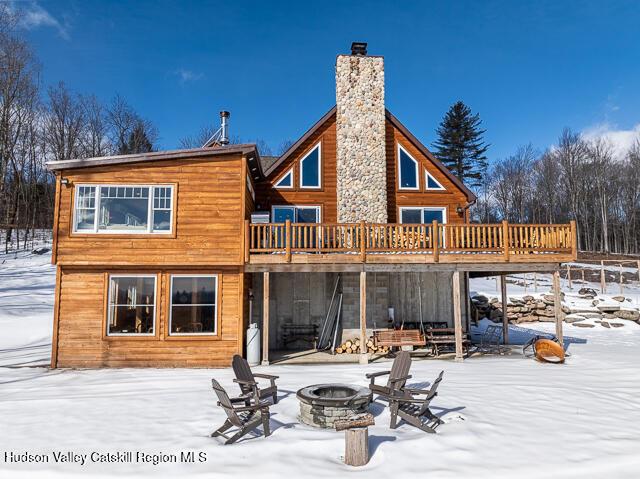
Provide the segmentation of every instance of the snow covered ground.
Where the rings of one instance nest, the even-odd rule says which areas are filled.
[[[370,428],[372,461],[364,468],[352,469],[341,463],[344,444],[343,434],[298,424],[296,390],[305,385],[334,381],[366,385],[365,373],[389,368],[389,362],[367,365],[268,366],[255,370],[279,375],[280,402],[272,408],[272,437],[249,438],[229,447],[207,436],[225,420],[210,388],[210,377],[215,377],[232,393],[238,392],[230,370],[148,369],[52,370],[31,365],[48,361],[54,276],[47,256],[20,254],[17,258],[0,256],[0,362],[0,474],[0,478],[176,476],[213,477],[339,477],[347,473],[360,477],[412,477],[441,478],[636,477],[640,468],[640,417],[638,367],[640,363],[640,326],[629,322],[619,329],[565,327],[565,334],[570,357],[565,365],[542,364],[518,354],[508,357],[475,357],[460,363],[444,360],[413,361],[411,384],[425,386],[444,368],[445,375],[432,409],[446,421],[433,436],[406,425],[390,431],[388,411],[379,402],[373,405],[377,425]],[[54,463],[53,452],[70,452],[81,454],[137,451],[154,455],[192,451],[206,453],[205,462],[183,463],[132,463]],[[5,452],[45,454],[50,463],[6,463]],[[525,338],[536,331],[553,332],[553,323],[534,323],[526,326],[512,326],[511,336]],[[475,279],[471,289],[490,294],[491,281]]]

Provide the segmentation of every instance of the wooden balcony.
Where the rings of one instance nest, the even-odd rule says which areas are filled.
[[[554,263],[574,261],[577,256],[575,221],[568,224],[511,224],[504,222],[497,224],[394,224],[351,223],[347,224],[327,223],[285,223],[251,224],[247,221],[245,225],[245,263],[250,264],[298,263]]]

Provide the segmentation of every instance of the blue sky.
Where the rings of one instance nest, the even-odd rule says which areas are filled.
[[[94,93],[106,102],[118,92],[159,127],[161,148],[175,148],[180,138],[197,132],[206,123],[216,122],[219,109],[231,110],[231,132],[245,140],[260,138],[275,148],[284,140],[295,140],[335,103],[334,78],[335,55],[348,52],[352,41],[368,41],[370,54],[385,56],[386,106],[428,146],[434,141],[436,127],[450,104],[462,100],[483,118],[491,159],[507,156],[520,145],[530,142],[542,150],[554,142],[564,126],[588,133],[603,132],[626,139],[640,130],[640,1],[481,1],[405,2],[383,1],[359,2],[130,1],[61,0],[17,3],[32,13],[25,27],[43,67],[43,80],[46,85],[62,80],[75,92]]]

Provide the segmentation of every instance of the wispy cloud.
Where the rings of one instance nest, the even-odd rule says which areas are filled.
[[[602,138],[606,140],[613,146],[617,159],[622,159],[634,142],[640,140],[640,123],[629,129],[619,129],[614,125],[607,123],[601,123],[585,129],[582,133],[585,139],[592,140]]]
[[[28,30],[32,30],[45,27],[54,28],[63,39],[70,40],[69,30],[67,25],[62,23],[57,19],[37,2],[17,2],[13,1],[10,5],[15,10],[19,10],[21,14],[19,18],[19,25]]]
[[[204,74],[181,68],[173,72],[178,78],[180,83],[183,84],[196,81],[203,78]]]

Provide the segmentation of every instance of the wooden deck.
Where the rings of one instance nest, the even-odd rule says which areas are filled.
[[[493,264],[514,263],[555,263],[575,261],[577,257],[576,228],[574,221],[568,224],[510,224],[506,222],[497,224],[389,224],[353,223],[349,224],[327,223],[285,223],[251,224],[247,221],[245,225],[245,263],[253,265],[286,264],[307,264],[368,263],[372,264],[487,263]]]

